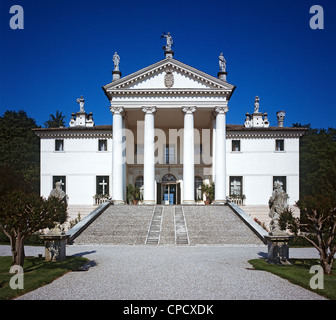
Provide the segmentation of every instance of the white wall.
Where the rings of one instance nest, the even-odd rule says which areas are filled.
[[[267,205],[273,189],[273,176],[286,176],[287,182],[287,193],[289,196],[289,204],[294,204],[299,198],[299,138],[285,138],[285,150],[280,152],[275,152],[275,138],[231,138],[227,140],[227,189],[229,193],[229,176],[243,176],[243,193],[246,196],[245,205]],[[231,144],[233,140],[241,140],[241,152],[232,152]]]
[[[64,138],[64,152],[55,152],[55,138],[41,138],[41,196],[48,197],[52,188],[52,176],[66,176],[66,192],[69,198],[69,204],[93,205],[93,197],[96,193],[96,175],[108,175],[110,178],[110,193],[111,195],[112,175],[112,140],[107,138],[107,151],[102,152],[98,151],[98,138]]]
[[[227,195],[229,195],[230,185],[229,176],[243,176],[243,192],[246,196],[245,205],[267,205],[273,189],[273,176],[286,176],[287,182],[287,192],[289,196],[289,204],[295,204],[299,197],[299,138],[285,138],[285,152],[275,152],[275,138],[249,138],[243,137],[233,139],[231,133],[226,142],[227,168]],[[107,152],[98,152],[98,138],[89,138],[85,137],[77,138],[64,138],[64,152],[55,152],[55,139],[42,137],[41,142],[41,196],[48,197],[52,188],[52,176],[66,176],[67,193],[69,198],[69,204],[84,205],[93,205],[93,197],[96,192],[96,175],[108,175],[110,179],[109,188],[112,195],[112,139],[107,137]],[[241,152],[232,152],[232,140],[241,140]]]

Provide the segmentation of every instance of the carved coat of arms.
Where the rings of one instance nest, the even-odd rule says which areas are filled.
[[[171,88],[173,86],[174,82],[174,77],[172,71],[173,70],[167,70],[165,75],[164,78],[164,83],[167,88]]]

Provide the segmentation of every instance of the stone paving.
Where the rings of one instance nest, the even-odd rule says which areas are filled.
[[[160,245],[146,245],[145,242],[155,207],[147,206],[111,206],[100,216],[75,240],[75,245],[67,245],[67,255],[75,255],[87,257],[90,261],[87,271],[71,272],[43,287],[19,297],[19,299],[58,300],[106,300],[169,300],[294,300],[298,299],[315,300],[324,298],[267,272],[252,270],[247,260],[257,258],[266,258],[267,248],[260,240],[229,207],[199,206],[201,207],[184,206],[183,211],[189,238],[189,245],[175,245],[174,206],[164,206],[162,213],[162,225],[160,237]],[[290,248],[290,258],[318,258],[317,249],[296,249]],[[28,247],[24,248],[27,256],[40,254],[44,254],[44,247]],[[11,255],[9,246],[0,246],[0,255]]]
[[[72,272],[65,275],[49,284],[22,296],[18,299],[33,300],[103,300],[107,299],[118,300],[214,300],[317,300],[324,298],[267,272],[253,270],[247,261],[251,259],[265,257],[267,250],[266,246],[245,245],[225,246],[182,246],[168,245],[154,246],[144,245],[140,246],[110,245],[73,245],[67,247],[67,254],[83,256],[91,260],[89,271]],[[291,249],[290,256],[300,258],[317,257],[317,249]],[[43,247],[27,247],[26,255],[36,255],[43,252]],[[10,246],[0,246],[0,255],[10,255]]]

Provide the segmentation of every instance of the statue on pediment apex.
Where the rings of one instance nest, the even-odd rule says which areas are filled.
[[[164,32],[162,36],[161,37],[161,38],[165,38],[166,40],[166,45],[162,48],[166,51],[172,51],[173,42],[172,35],[171,37],[170,32],[166,33]]]

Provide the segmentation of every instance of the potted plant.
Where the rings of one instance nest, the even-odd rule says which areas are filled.
[[[138,203],[140,196],[140,192],[139,188],[134,186],[131,184],[129,184],[127,188],[127,190],[128,202],[131,203],[131,201],[134,205],[138,204]]]
[[[202,193],[204,193],[206,197],[205,204],[208,205],[214,200],[215,188],[214,182],[211,182],[210,186],[209,184],[202,183],[201,189],[202,191]]]

